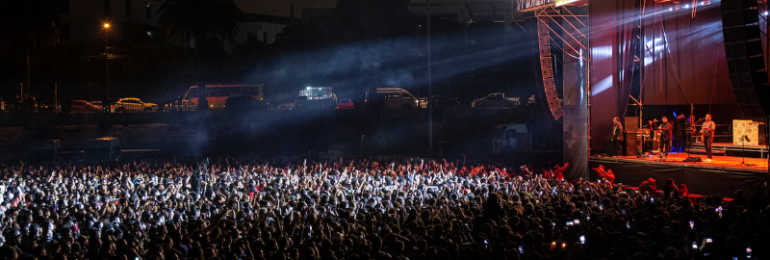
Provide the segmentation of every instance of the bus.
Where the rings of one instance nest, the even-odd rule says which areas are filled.
[[[248,96],[253,98],[258,101],[264,101],[263,84],[256,84],[254,85],[206,85],[207,99],[210,110],[220,110],[224,109],[227,100],[231,97],[237,97]],[[176,108],[172,108],[172,110],[183,111],[196,111],[199,98],[199,90],[198,86],[191,86],[186,92],[180,104],[176,104]]]

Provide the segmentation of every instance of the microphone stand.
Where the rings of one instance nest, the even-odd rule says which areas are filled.
[[[691,131],[687,131],[691,133],[692,133],[689,138],[688,137],[685,145],[685,149],[687,154],[687,159],[685,160],[689,160],[691,156],[690,155],[690,151],[694,146],[694,142],[693,140],[695,137],[696,124],[697,124],[704,120],[705,119],[701,119],[696,122],[693,122],[695,117],[692,117],[691,123],[690,127],[692,128]],[[697,163],[698,162],[695,157],[694,159],[693,157],[693,163]],[[705,139],[704,141],[704,150],[705,148]]]
[[[745,143],[748,138],[748,137],[744,130],[743,136],[741,137],[742,145],[742,164],[741,162],[740,166],[745,166],[749,167],[754,166],[756,165],[750,164],[746,164],[745,159]]]

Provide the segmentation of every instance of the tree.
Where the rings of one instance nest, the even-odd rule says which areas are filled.
[[[26,0],[22,1],[3,1],[0,4],[0,20],[2,25],[0,33],[3,35],[1,42],[3,50],[9,52],[23,52],[26,56],[26,85],[29,90],[30,87],[31,76],[30,69],[30,55],[32,51],[43,51],[52,49],[59,43],[60,37],[59,31],[57,27],[60,21],[60,17],[55,8],[55,3],[50,0]]]
[[[212,41],[206,38],[217,38],[230,43],[234,42],[238,29],[237,23],[241,13],[233,0],[167,0],[162,2],[157,12],[159,16],[158,24],[171,40],[190,47],[195,39],[197,80],[200,91],[199,96],[198,109],[203,110],[209,107],[206,99],[207,93],[205,89],[207,71],[202,70],[201,63],[208,65]]]

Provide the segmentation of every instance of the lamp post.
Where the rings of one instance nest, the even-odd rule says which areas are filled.
[[[432,70],[431,66],[432,60],[431,51],[432,53],[431,38],[431,17],[430,8],[431,0],[426,0],[426,20],[427,44],[427,65],[428,87],[428,122],[429,156],[433,156],[433,122],[432,118],[433,114],[433,109],[434,105],[432,101]]]
[[[110,88],[109,65],[109,60],[108,51],[107,40],[106,35],[107,37],[107,32],[110,28],[111,25],[108,23],[104,23],[103,26],[104,32],[103,36],[104,40],[105,51],[104,55],[105,59],[106,79],[106,94],[107,100],[103,101],[104,103],[105,101],[105,108],[109,108],[111,104]]]

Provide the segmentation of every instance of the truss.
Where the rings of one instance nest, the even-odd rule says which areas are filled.
[[[582,20],[587,19],[588,15],[576,15],[565,7],[560,7],[548,6],[535,11],[534,14],[537,19],[539,26],[544,26],[554,35],[561,40],[563,46],[559,46],[552,38],[551,40],[565,53],[569,55],[583,60],[588,62],[590,55],[585,55],[582,53],[591,53],[584,43],[588,41],[587,31],[588,29],[587,23]],[[560,21],[564,22],[567,28],[564,27]],[[583,52],[580,51],[582,48]],[[552,24],[557,26],[552,26]]]

